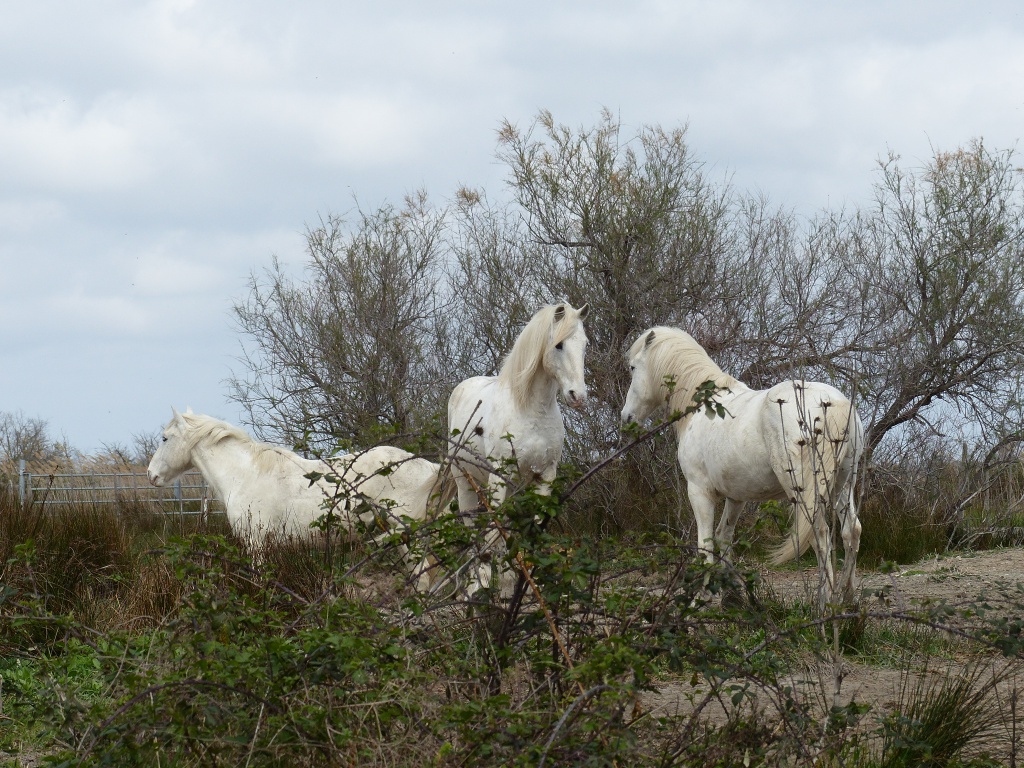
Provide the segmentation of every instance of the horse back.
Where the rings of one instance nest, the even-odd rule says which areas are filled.
[[[690,416],[680,435],[679,456],[680,467],[689,482],[695,482],[715,491],[718,496],[740,500],[763,500],[789,497],[790,469],[802,463],[809,438],[820,425],[822,437],[836,441],[830,453],[845,463],[855,460],[863,443],[862,427],[848,398],[831,386],[815,382],[787,381],[766,390],[742,389],[720,398],[727,411],[725,418],[707,418],[701,413]]]
[[[448,406],[449,429],[464,431],[490,411],[495,398],[495,393],[498,381],[496,376],[476,376],[463,381],[456,386],[449,397]]]
[[[858,455],[863,444],[863,428],[858,415],[850,399],[836,388],[824,383],[798,380],[791,380],[776,385],[765,392],[764,405],[765,417],[780,432],[775,439],[800,444],[801,440],[814,440],[819,438],[831,441],[836,445],[849,444]]]
[[[396,447],[384,445],[369,449],[356,455],[349,467],[350,480],[354,485],[354,491],[365,495],[380,503],[393,502],[395,513],[417,519],[424,517],[431,492],[438,483],[440,465]]]

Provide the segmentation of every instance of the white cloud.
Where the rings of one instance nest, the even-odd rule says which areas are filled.
[[[111,95],[87,105],[78,104],[72,95],[54,91],[33,91],[17,88],[0,91],[0,146],[5,147],[0,157],[0,171],[8,184],[31,189],[51,189],[74,192],[98,192],[127,189],[151,179],[155,163],[147,145],[152,144],[161,124],[157,106],[145,100]]]
[[[57,200],[48,198],[33,198],[27,196],[21,199],[0,199],[0,232],[6,232],[8,236],[30,234],[41,229],[60,226],[65,215],[65,206]]]

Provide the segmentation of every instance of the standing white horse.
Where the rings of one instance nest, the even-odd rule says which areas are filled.
[[[480,506],[480,491],[488,492],[495,507],[504,499],[507,490],[501,476],[511,461],[514,465],[522,482],[536,485],[538,492],[548,494],[562,454],[565,430],[558,399],[559,392],[569,406],[581,407],[587,398],[584,367],[587,338],[583,323],[588,311],[587,304],[578,309],[564,303],[541,307],[519,335],[496,376],[478,376],[465,380],[455,387],[448,401],[448,423],[450,432],[456,435],[457,447],[453,455],[452,470],[457,486],[460,512]],[[490,581],[490,568],[484,567],[478,573],[480,587]],[[492,547],[498,543],[493,530],[487,544]]]
[[[796,558],[813,544],[822,577],[818,604],[823,607],[837,593],[845,600],[855,599],[855,569],[861,531],[853,494],[864,438],[861,422],[849,399],[827,384],[799,380],[782,382],[767,390],[753,390],[720,369],[690,335],[676,328],[656,327],[643,332],[626,354],[633,377],[622,413],[623,423],[643,420],[666,401],[672,410],[685,410],[699,385],[709,380],[725,390],[715,397],[727,410],[725,418],[705,418],[699,412],[675,422],[678,445],[677,455],[697,524],[698,545],[711,561],[715,544],[727,557],[743,501],[788,500],[793,504],[793,533],[771,556],[775,564]],[[841,523],[845,557],[839,585],[832,566],[829,514],[834,509]],[[726,507],[716,531],[712,533],[716,503],[724,498]]]
[[[190,468],[198,468],[216,496],[224,502],[230,526],[237,536],[255,545],[262,545],[269,534],[310,537],[310,524],[332,508],[343,528],[351,529],[358,519],[369,522],[374,514],[389,525],[400,525],[402,516],[415,520],[424,520],[433,497],[439,492],[439,465],[395,447],[379,446],[362,452],[331,458],[328,462],[303,458],[292,451],[253,440],[245,431],[218,419],[189,411],[183,414],[173,410],[173,417],[163,430],[162,441],[150,462],[147,473],[152,484],[165,487]],[[313,483],[305,475],[316,472],[325,476]]]

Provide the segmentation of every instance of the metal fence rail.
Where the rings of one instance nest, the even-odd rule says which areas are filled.
[[[151,485],[145,472],[31,473],[23,459],[19,464],[18,494],[21,504],[36,503],[46,506],[77,503],[100,504],[114,504],[129,501],[147,503],[162,511],[174,511],[180,514],[204,514],[224,511],[221,502],[211,496],[209,487],[199,472],[194,470],[185,473],[169,487],[156,487]]]

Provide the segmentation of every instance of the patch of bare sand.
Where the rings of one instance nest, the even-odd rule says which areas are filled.
[[[809,661],[775,686],[752,686],[753,695],[742,705],[769,718],[783,709],[788,694],[808,706],[820,719],[834,704],[842,706],[854,701],[872,707],[864,722],[867,728],[893,709],[915,686],[939,684],[947,677],[963,674],[979,663],[984,665],[981,681],[998,674],[1000,679],[993,692],[994,717],[991,731],[977,747],[1006,762],[1012,753],[1018,760],[1024,745],[1024,663],[1010,663],[995,655],[981,658],[935,659],[907,670],[864,664],[846,657],[841,660],[839,686],[831,662]],[[961,603],[998,590],[1001,584],[1024,583],[1024,549],[1000,549],[977,552],[944,555],[894,569],[891,573],[869,572],[859,575],[869,607],[911,609],[925,600]],[[709,695],[709,686],[699,681],[669,681],[641,701],[647,713],[687,717],[700,707],[700,717],[720,725],[737,712],[728,685],[718,695]],[[771,590],[784,600],[815,602],[817,570],[813,567],[797,571],[764,570],[763,577]]]

